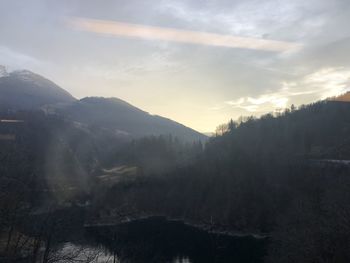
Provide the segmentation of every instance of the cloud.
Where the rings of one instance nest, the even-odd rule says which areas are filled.
[[[313,36],[317,29],[322,27],[324,22],[323,9],[331,11],[331,6],[324,1],[320,0],[311,0],[307,1],[299,0],[290,1],[268,0],[263,1],[249,0],[241,1],[233,0],[227,1],[223,0],[215,1],[191,1],[163,0],[159,6],[157,11],[168,15],[193,26],[209,28],[232,34],[248,36],[269,38],[273,36],[279,35],[286,39],[293,39]],[[314,11],[310,17],[310,9]]]
[[[237,100],[231,101],[226,101],[225,103],[233,107],[239,108],[244,110],[248,112],[254,112],[271,111],[272,108],[277,109],[286,108],[289,99],[281,94],[276,93],[274,94],[265,94],[258,97],[244,97]]]
[[[124,83],[137,80],[141,80],[145,77],[154,74],[159,74],[160,71],[163,74],[173,74],[183,70],[185,66],[176,62],[170,59],[171,52],[167,51],[160,51],[149,54],[147,57],[136,58],[132,61],[117,61],[112,65],[108,65],[93,63],[88,63],[81,67],[74,67],[73,69],[75,74],[80,74],[88,76],[93,78],[102,79],[109,81],[116,81]]]
[[[283,109],[287,107],[288,103],[292,103],[301,97],[305,98],[306,95],[312,95],[312,97],[320,100],[340,95],[350,90],[350,69],[344,68],[324,68],[305,76],[300,81],[282,82],[281,87],[277,92],[268,93],[255,97],[244,97],[234,100],[226,101],[225,104],[231,107],[245,110],[247,112],[261,114],[270,112],[274,109]]]
[[[256,38],[252,38],[217,34],[204,32],[184,30],[162,27],[147,26],[138,24],[123,23],[115,21],[100,20],[81,18],[72,18],[68,20],[68,24],[72,27],[76,29],[107,35],[131,38],[136,38],[167,41],[193,44],[213,46],[259,50],[277,52],[298,51],[302,46],[297,43]]]
[[[347,91],[350,87],[350,70],[345,68],[325,68],[305,77],[303,81],[305,85],[319,90],[314,93],[318,94],[320,99],[328,98],[333,96],[337,96]]]

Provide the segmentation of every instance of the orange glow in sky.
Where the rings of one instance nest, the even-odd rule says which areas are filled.
[[[301,48],[301,45],[296,43],[255,38],[226,35],[203,32],[184,30],[170,28],[149,26],[112,21],[102,20],[97,20],[82,18],[72,18],[68,20],[68,24],[74,28],[80,30],[102,34],[122,37],[169,41],[212,46],[217,46],[233,48],[239,48],[277,52],[295,51]]]

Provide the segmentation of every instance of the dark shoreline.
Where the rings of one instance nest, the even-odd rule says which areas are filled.
[[[225,229],[221,227],[213,225],[196,223],[188,220],[168,217],[163,215],[150,215],[148,216],[141,216],[131,219],[122,219],[118,221],[101,223],[96,223],[90,224],[88,223],[84,224],[84,228],[110,226],[115,226],[122,225],[128,223],[152,219],[163,219],[170,222],[179,222],[183,224],[206,232],[210,234],[214,234],[235,237],[251,237],[257,239],[266,239],[270,237],[270,233],[254,233],[250,232],[236,231]]]

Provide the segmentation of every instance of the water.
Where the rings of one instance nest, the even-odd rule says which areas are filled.
[[[84,260],[89,256],[91,260],[94,255],[93,262],[113,262],[115,257],[116,262],[129,263],[144,263],[148,262],[157,263],[188,263],[239,262],[243,263],[254,262],[263,262],[267,240],[259,240],[252,237],[234,237],[207,233],[179,222],[170,221],[160,218],[153,218],[151,219],[141,220],[123,224],[118,226],[104,226],[85,228],[84,238],[79,241],[67,242],[60,248],[59,253],[66,254],[72,253]],[[82,252],[79,256],[75,251]]]

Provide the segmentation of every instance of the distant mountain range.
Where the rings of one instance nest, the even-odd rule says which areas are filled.
[[[72,121],[91,126],[95,126],[107,129],[119,136],[134,138],[152,135],[172,135],[186,141],[203,141],[207,138],[205,135],[172,120],[159,116],[150,114],[124,101],[116,98],[89,97],[78,100],[66,91],[51,81],[39,75],[27,70],[16,71],[8,73],[3,65],[0,69],[0,109],[11,110],[43,110],[49,114],[59,114]]]

